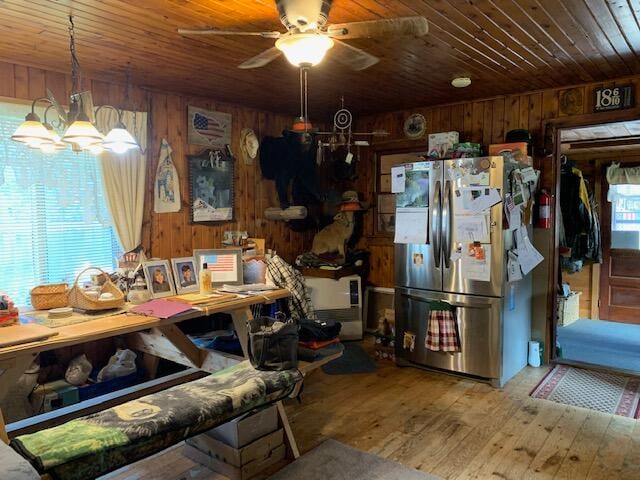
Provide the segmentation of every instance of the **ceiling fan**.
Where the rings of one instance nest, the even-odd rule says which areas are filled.
[[[181,35],[239,35],[256,36],[277,40],[274,46],[240,64],[238,68],[247,69],[262,67],[276,59],[284,53],[289,62],[298,67],[306,67],[316,65],[321,62],[328,50],[332,48],[332,57],[356,71],[364,70],[379,62],[380,59],[360,49],[342,41],[357,38],[412,36],[422,36],[428,33],[428,23],[425,17],[418,16],[335,24],[328,24],[328,19],[333,0],[276,0],[276,6],[282,23],[287,28],[287,32],[283,33],[277,31],[265,32],[249,32],[208,29],[201,30],[177,29]]]

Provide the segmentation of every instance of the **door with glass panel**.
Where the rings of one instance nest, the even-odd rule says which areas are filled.
[[[602,233],[603,261],[600,278],[599,319],[628,323],[640,323],[640,185],[627,184],[621,185],[609,185],[605,180],[603,184],[602,215]]]

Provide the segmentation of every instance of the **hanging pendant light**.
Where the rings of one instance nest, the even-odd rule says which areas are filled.
[[[108,107],[114,109],[118,114],[118,124],[104,137],[90,119],[88,115],[93,115],[93,106],[90,92],[80,92],[80,67],[75,48],[75,34],[73,16],[69,16],[69,48],[71,56],[71,68],[72,88],[71,105],[69,113],[65,112],[48,90],[48,96],[35,99],[32,103],[31,112],[25,117],[25,121],[17,129],[10,139],[25,144],[31,148],[38,148],[44,152],[50,153],[64,149],[70,143],[73,152],[89,151],[95,155],[107,150],[120,154],[132,149],[140,148],[133,136],[128,132],[122,121],[122,112],[111,106],[105,105],[98,108]],[[66,124],[66,128],[61,138],[51,124],[47,122],[46,112],[54,106],[60,119],[57,126],[61,128]],[[35,112],[35,104],[40,101],[46,101],[49,105],[45,111],[44,124]]]
[[[36,148],[43,144],[53,143],[54,141],[51,137],[47,129],[41,122],[39,117],[35,112],[35,106],[38,101],[47,100],[46,97],[42,97],[35,99],[32,103],[31,112],[25,116],[25,120],[16,130],[11,137],[12,140],[23,143]]]
[[[86,114],[82,111],[80,111],[75,120],[66,130],[61,140],[66,143],[74,143],[80,146],[81,149],[86,149],[90,146],[99,143],[103,142],[103,136],[89,120]]]

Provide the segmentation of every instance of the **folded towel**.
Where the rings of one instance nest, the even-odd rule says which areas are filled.
[[[426,348],[433,351],[454,352],[459,352],[461,349],[461,345],[455,312],[451,307],[446,310],[443,309],[439,310],[431,309],[429,314],[425,344]]]

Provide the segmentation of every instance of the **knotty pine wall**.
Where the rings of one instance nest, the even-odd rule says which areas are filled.
[[[262,180],[257,158],[252,165],[244,165],[238,147],[241,128],[253,128],[260,139],[266,135],[278,136],[292,119],[288,116],[225,103],[206,98],[154,91],[91,79],[83,79],[83,88],[92,90],[95,105],[109,104],[129,110],[148,111],[150,120],[149,143],[147,154],[148,167],[143,230],[143,245],[149,255],[161,258],[169,258],[191,255],[192,249],[220,247],[224,230],[246,230],[253,236],[266,238],[268,248],[273,248],[289,262],[297,255],[309,248],[313,233],[293,233],[281,222],[266,221],[263,217],[265,208],[279,205],[273,181]],[[232,150],[236,156],[234,221],[213,226],[193,225],[190,221],[188,177],[186,155],[199,153],[204,147],[187,144],[187,105],[192,105],[233,114]],[[28,100],[45,95],[48,87],[59,100],[68,99],[71,89],[71,78],[68,74],[14,64],[0,62],[0,96]],[[166,137],[173,151],[173,159],[179,174],[183,207],[180,212],[160,214],[153,213],[153,185],[161,139]]]

